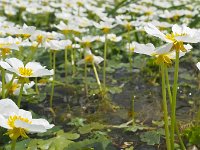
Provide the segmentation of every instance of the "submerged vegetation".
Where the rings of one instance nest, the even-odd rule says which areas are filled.
[[[0,4],[0,58],[0,73],[1,77],[0,88],[0,150],[33,150],[37,149],[46,150],[117,150],[121,149],[128,150],[141,150],[145,149],[154,150],[183,150],[190,149],[195,150],[200,148],[200,65],[199,58],[200,29],[199,16],[200,4],[198,0],[179,0],[175,1],[147,0],[136,1],[132,0],[97,0],[93,1],[85,0],[2,0]]]

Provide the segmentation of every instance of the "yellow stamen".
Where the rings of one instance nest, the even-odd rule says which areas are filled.
[[[31,76],[33,74],[33,70],[31,68],[27,68],[21,67],[19,69],[19,73],[24,76]]]
[[[94,55],[87,55],[84,60],[88,63],[92,63],[94,59],[93,56]]]
[[[30,124],[32,123],[29,119],[21,117],[22,116],[18,116],[14,115],[15,116],[10,116],[8,119],[8,120],[7,124],[9,125],[11,129],[9,129],[7,133],[12,140],[16,140],[17,138],[21,136],[25,138],[29,138],[28,137],[26,134],[27,129],[21,128],[19,128],[15,127],[15,121],[18,120],[19,120],[26,123]]]
[[[36,39],[36,40],[38,43],[42,43],[43,37],[42,35],[38,35]]]
[[[9,88],[9,93],[13,93],[17,90],[16,89],[20,87],[20,85],[16,83],[13,83],[10,89]]]
[[[173,33],[171,34],[167,34],[165,37],[170,40],[173,41],[173,45],[172,50],[180,51],[185,52],[186,52],[186,50],[182,41],[177,41],[175,38],[178,36],[184,36],[188,34],[184,33],[180,34],[176,33],[175,34]]]
[[[172,63],[172,62],[168,55],[164,54],[160,55],[158,55],[156,61],[157,64],[159,65],[163,62],[168,65],[171,65]]]

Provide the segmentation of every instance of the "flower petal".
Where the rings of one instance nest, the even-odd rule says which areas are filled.
[[[0,114],[6,116],[8,116],[13,113],[17,113],[19,110],[18,106],[10,99],[1,99],[0,102]],[[0,121],[1,123],[1,119]]]
[[[31,124],[24,122],[20,120],[16,120],[15,123],[15,127],[20,128],[22,128],[28,130],[28,132],[37,133],[41,133],[46,132],[46,128],[42,125]]]
[[[32,119],[32,124],[42,125],[47,129],[51,129],[53,126],[54,128],[54,124],[49,124],[49,122],[47,120],[43,119]]]

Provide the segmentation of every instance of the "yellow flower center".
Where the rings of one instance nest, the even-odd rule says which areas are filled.
[[[111,28],[105,28],[107,27],[103,28],[103,30],[104,34],[105,34],[109,33],[110,29]]]
[[[88,63],[92,63],[94,59],[93,56],[94,55],[87,55],[84,60]]]
[[[27,33],[21,35],[25,38],[29,38],[31,35]]]
[[[10,49],[8,48],[2,48],[1,51],[1,55],[4,56],[5,56],[11,53]]]
[[[7,133],[12,140],[16,140],[17,138],[21,136],[25,138],[29,138],[28,137],[26,134],[27,129],[21,128],[19,128],[15,127],[15,121],[17,120],[21,120],[19,121],[25,122],[30,124],[32,123],[29,119],[21,117],[22,116],[18,116],[14,115],[15,116],[10,116],[8,119],[8,120],[7,124],[12,128],[10,129],[9,129]]]
[[[171,65],[172,63],[172,62],[168,55],[164,54],[160,55],[158,55],[156,60],[156,64],[160,65],[161,63],[162,65],[162,61],[163,62],[168,65]]]
[[[38,43],[42,43],[43,37],[42,35],[38,35],[36,39],[36,40]]]
[[[129,23],[125,24],[125,28],[129,31],[133,28],[132,27],[131,23],[127,22]]]
[[[19,73],[24,76],[31,76],[33,74],[33,70],[31,68],[27,68],[21,67],[19,69]]]
[[[9,88],[9,93],[15,93],[13,92],[17,90],[16,89],[20,87],[20,85],[16,83],[13,83],[10,89]]]
[[[173,33],[171,34],[167,34],[165,37],[170,40],[173,41],[173,45],[172,50],[181,51],[186,52],[186,50],[182,41],[178,41],[174,38],[178,36],[184,36],[188,34],[184,33],[180,34],[176,33],[175,34]]]

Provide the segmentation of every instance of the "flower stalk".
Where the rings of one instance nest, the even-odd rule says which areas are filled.
[[[56,51],[53,51],[53,69],[54,71],[52,85],[51,93],[50,102],[50,106],[52,109],[53,103],[54,89],[55,85],[55,79],[56,65]]]
[[[11,145],[11,150],[15,150],[16,144],[16,140],[12,140]]]
[[[100,92],[102,92],[102,88],[101,83],[99,79],[98,75],[94,62],[92,62],[92,64],[95,75],[97,82],[97,83],[99,87]]]
[[[105,89],[106,85],[106,70],[107,56],[107,40],[108,42],[107,37],[107,33],[105,33],[105,37],[104,50],[104,59],[103,72],[103,86]]]
[[[165,132],[166,140],[167,150],[171,150],[170,137],[169,131],[168,114],[167,106],[166,95],[166,86],[165,82],[166,84],[165,77],[165,69],[166,67],[163,61],[161,64],[161,68],[162,84],[162,90],[163,102],[162,100],[163,106],[164,119],[165,125]]]
[[[17,101],[17,105],[20,109],[21,102],[23,91],[24,83],[24,79],[22,79],[22,83],[21,84],[19,96]]]
[[[176,50],[176,56],[175,65],[174,78],[173,91],[172,96],[171,117],[171,149],[173,150],[174,148],[174,133],[175,129],[176,117],[176,101],[177,93],[178,83],[178,79],[179,63],[179,52],[180,51]]]

